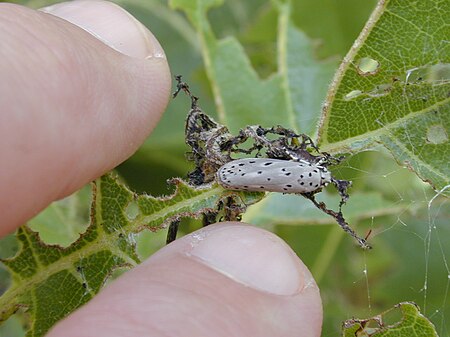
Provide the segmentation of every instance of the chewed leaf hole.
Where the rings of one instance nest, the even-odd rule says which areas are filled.
[[[127,216],[129,220],[134,220],[139,214],[140,213],[139,208],[136,202],[134,201],[132,201],[126,206],[125,211]]]
[[[392,84],[382,84],[378,85],[372,90],[367,93],[368,96],[373,97],[380,97],[389,94],[392,88]]]
[[[408,69],[403,76],[396,78],[408,85],[414,84],[429,83],[437,85],[450,82],[450,64],[446,63],[437,63],[439,64],[430,65]]]
[[[92,199],[92,189],[91,185],[86,185],[85,187],[68,197],[54,202],[42,212],[28,222],[29,227],[34,231],[39,233],[40,239],[46,244],[57,245],[64,248],[69,246],[79,238],[80,234],[85,232],[89,222],[90,210],[87,206]]]
[[[432,82],[437,84],[440,83],[448,83],[450,80],[450,64],[444,64],[440,63],[429,67],[429,69],[426,80],[429,82]]]
[[[367,92],[364,92],[360,90],[354,90],[350,92],[344,96],[344,100],[349,101],[357,98],[361,96],[373,98],[389,95],[393,87],[392,84],[381,84],[376,86],[371,90]]]
[[[438,124],[437,125],[433,125],[427,128],[427,142],[433,144],[442,144],[447,142],[448,140],[448,135],[445,128],[442,125]]]
[[[359,60],[356,65],[357,71],[362,75],[373,75],[377,73],[380,67],[380,63],[377,61],[369,57],[364,57]]]
[[[363,92],[360,90],[353,90],[344,96],[344,100],[348,101],[356,98],[360,96]]]

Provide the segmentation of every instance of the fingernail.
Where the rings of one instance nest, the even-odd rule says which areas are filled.
[[[188,254],[197,258],[203,263],[235,280],[247,286],[270,293],[280,295],[292,295],[298,293],[309,283],[306,279],[312,276],[290,247],[274,234],[255,227],[238,224],[225,226],[221,225],[209,226],[190,236],[192,249]]]
[[[144,26],[127,12],[117,5],[107,1],[87,0],[80,0],[76,1],[66,2],[50,6],[41,9],[41,11],[57,16],[76,25],[85,30],[112,48],[128,56],[139,58],[165,58],[164,51],[159,43],[152,33]]]

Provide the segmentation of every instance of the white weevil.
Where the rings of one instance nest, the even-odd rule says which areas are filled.
[[[306,197],[314,203],[314,205],[326,213],[334,217],[340,226],[348,233],[356,239],[361,247],[365,249],[369,249],[372,247],[367,243],[366,238],[360,238],[350,227],[345,220],[340,209],[348,197],[346,193],[346,189],[350,182],[336,180],[332,178],[331,173],[325,166],[320,165],[320,161],[317,163],[312,163],[301,159],[293,158],[293,161],[267,158],[247,158],[241,159],[233,160],[220,167],[216,174],[218,183],[226,189],[261,192],[296,193]],[[342,198],[338,213],[328,209],[323,203],[318,203],[315,199],[313,195],[332,182],[337,186]],[[340,184],[344,184],[342,188],[338,188]]]
[[[261,191],[287,193],[309,193],[314,192],[329,184],[332,180],[331,174],[326,167],[308,162],[303,160],[293,161],[265,158],[247,158],[234,160],[222,166],[217,173],[218,182],[226,189],[252,191]]]
[[[175,98],[180,91],[184,91],[191,99],[191,107],[186,121],[185,134],[185,142],[191,149],[187,158],[195,163],[195,169],[188,174],[189,182],[194,186],[201,186],[216,180],[224,189],[261,192],[295,193],[308,199],[320,210],[334,218],[342,229],[356,239],[360,246],[365,249],[371,249],[366,238],[359,237],[347,223],[342,213],[341,209],[349,197],[347,190],[352,181],[334,179],[327,167],[339,163],[343,158],[334,157],[325,152],[321,152],[308,135],[297,133],[280,125],[269,128],[265,128],[258,125],[251,125],[241,129],[238,135],[234,136],[230,133],[227,127],[216,122],[199,108],[197,103],[198,99],[191,93],[187,84],[181,81],[181,76],[176,76],[177,88],[173,95]],[[233,205],[234,196],[226,196],[225,200],[220,200],[217,210],[208,210],[204,215],[204,226],[215,222],[219,212],[223,211],[225,220],[237,220],[239,215],[246,208],[239,205]],[[326,203],[315,200],[315,195],[330,183],[334,184],[341,198],[338,211],[327,208]],[[269,158],[250,158],[233,160],[230,154],[235,153],[253,154],[256,150],[258,154],[264,153]],[[170,224],[167,239],[168,243],[175,240],[180,219],[176,219]],[[248,140],[254,142],[245,148],[241,147]]]

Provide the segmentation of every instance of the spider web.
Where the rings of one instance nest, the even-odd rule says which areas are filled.
[[[342,169],[350,171],[355,185],[363,181],[375,189],[381,190],[384,198],[389,200],[392,211],[382,215],[375,215],[368,220],[368,227],[372,229],[370,241],[375,245],[372,251],[363,253],[362,258],[354,260],[358,266],[353,283],[356,298],[365,292],[365,310],[361,310],[361,318],[370,317],[383,311],[402,301],[412,301],[418,304],[423,312],[434,324],[439,336],[450,336],[450,323],[448,319],[450,312],[450,269],[449,265],[450,253],[450,202],[443,194],[450,189],[449,185],[436,192],[427,184],[422,181],[405,167],[399,167],[388,155],[376,154],[370,168],[364,167],[367,158],[374,155],[365,153],[355,157],[354,163],[350,162]],[[324,331],[323,336],[333,335]]]

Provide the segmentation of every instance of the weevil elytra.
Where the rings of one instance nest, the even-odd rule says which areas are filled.
[[[266,158],[246,158],[234,160],[224,165],[218,170],[217,177],[219,184],[228,189],[250,191],[261,191],[287,193],[310,193],[328,185],[331,181],[331,173],[323,166],[316,164],[312,164],[305,161],[290,161]]]

